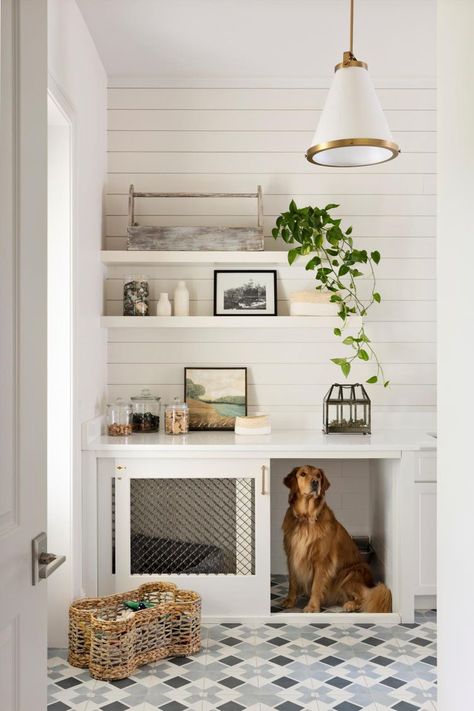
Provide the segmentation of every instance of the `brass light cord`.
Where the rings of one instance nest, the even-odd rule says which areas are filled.
[[[353,35],[354,15],[354,0],[350,0],[350,53],[353,57]]]

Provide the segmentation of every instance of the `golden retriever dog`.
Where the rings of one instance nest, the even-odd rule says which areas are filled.
[[[347,612],[390,612],[392,608],[391,592],[383,583],[375,584],[370,569],[362,560],[356,545],[346,530],[337,520],[325,500],[325,494],[330,485],[322,469],[308,465],[294,468],[284,479],[284,484],[290,489],[289,504],[282,526],[289,573],[289,595],[283,602],[283,607],[290,608],[295,606],[298,593],[302,592],[309,597],[305,612],[320,612],[321,607],[340,606]]]

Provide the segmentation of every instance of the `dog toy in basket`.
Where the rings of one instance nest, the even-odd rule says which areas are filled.
[[[71,604],[69,612],[69,650],[68,661],[73,666],[89,669],[92,677],[102,680],[116,680],[126,678],[140,666],[171,656],[185,656],[198,652],[201,647],[201,598],[196,592],[180,590],[173,583],[147,583],[132,591],[100,598],[79,599]]]

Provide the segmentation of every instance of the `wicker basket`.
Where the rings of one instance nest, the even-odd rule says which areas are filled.
[[[147,583],[132,591],[107,597],[79,599],[71,604],[69,612],[69,650],[68,661],[73,666],[89,669],[92,677],[103,680],[116,680],[126,678],[140,666],[170,656],[182,656],[198,652],[201,647],[200,627],[201,623],[201,599],[195,592],[179,590],[176,585],[169,583]],[[117,619],[122,611],[128,609],[124,601],[133,599],[152,602],[155,606],[138,612],[127,619]]]

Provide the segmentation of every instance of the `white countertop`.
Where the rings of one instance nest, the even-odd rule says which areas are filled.
[[[379,453],[391,453],[394,457],[405,451],[436,450],[436,439],[426,432],[418,430],[393,430],[379,430],[371,435],[326,435],[319,431],[274,430],[271,435],[252,436],[237,435],[233,432],[192,432],[187,435],[143,434],[135,434],[129,437],[116,437],[102,436],[87,443],[82,449],[99,453],[117,453],[120,457],[127,453],[175,453],[180,452],[184,455],[194,452],[259,453],[263,455],[283,458],[287,455],[293,456],[297,454],[303,456],[313,455],[320,456],[342,453],[358,456],[373,456]]]

